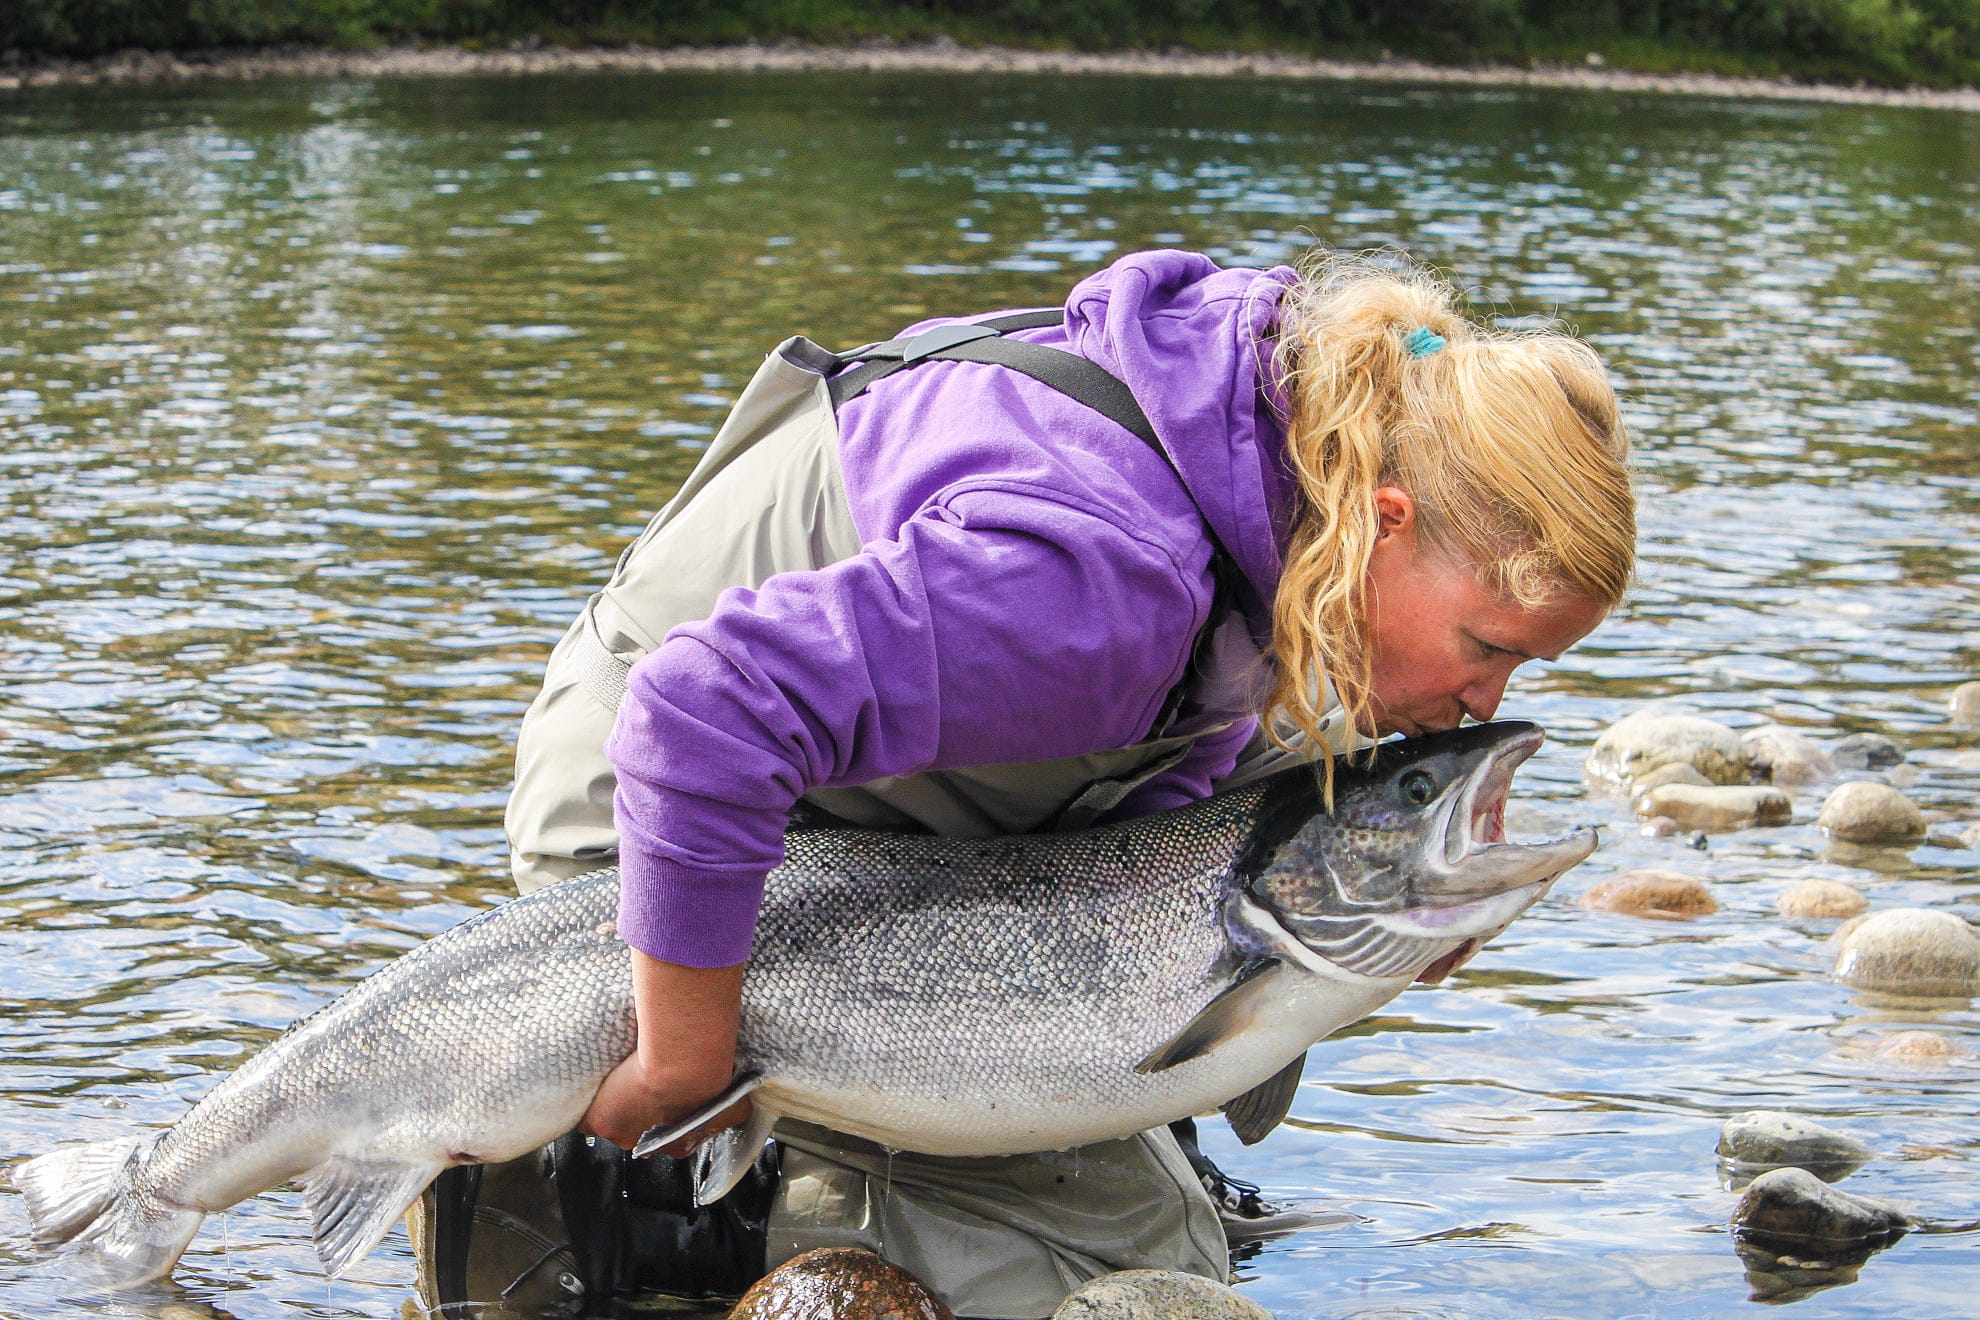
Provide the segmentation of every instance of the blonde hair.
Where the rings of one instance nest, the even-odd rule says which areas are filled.
[[[1530,610],[1566,595],[1619,605],[1632,579],[1635,536],[1634,500],[1627,468],[1628,440],[1599,356],[1579,339],[1555,330],[1493,328],[1473,322],[1456,311],[1457,292],[1431,269],[1394,252],[1314,255],[1301,263],[1302,280],[1283,296],[1272,365],[1288,406],[1286,460],[1298,480],[1293,529],[1274,603],[1274,681],[1262,725],[1277,742],[1289,726],[1321,744],[1326,679],[1352,731],[1371,727],[1372,701],[1365,604],[1366,573],[1378,529],[1374,492],[1389,484],[1408,492],[1427,543],[1476,568],[1489,590]],[[1443,337],[1447,346],[1416,357],[1404,342],[1419,327]]]

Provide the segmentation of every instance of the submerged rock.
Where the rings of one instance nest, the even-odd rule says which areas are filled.
[[[1836,769],[1849,771],[1884,769],[1898,765],[1905,760],[1905,752],[1895,741],[1883,735],[1871,733],[1859,733],[1841,739],[1828,750]]]
[[[1910,1218],[1889,1204],[1838,1190],[1803,1168],[1785,1166],[1760,1175],[1745,1189],[1730,1219],[1733,1229],[1744,1237],[1772,1244],[1793,1245],[1814,1250],[1893,1241],[1910,1227]]]
[[[1718,831],[1789,823],[1792,816],[1792,804],[1785,792],[1771,786],[1702,786],[1678,783],[1659,786],[1637,800],[1637,814],[1648,817],[1667,816],[1682,828]]]
[[[1683,784],[1708,787],[1712,782],[1688,763],[1674,762],[1660,766],[1630,780],[1630,789],[1633,794],[1641,796],[1656,788],[1671,784]]]
[[[1680,873],[1653,869],[1641,869],[1622,873],[1600,881],[1581,896],[1579,903],[1584,909],[1668,920],[1711,914],[1718,911],[1718,904],[1702,881]]]
[[[1805,1169],[1833,1181],[1874,1157],[1875,1151],[1855,1138],[1792,1114],[1777,1111],[1747,1111],[1726,1121],[1716,1150],[1720,1157],[1748,1173],[1790,1166]]]
[[[1222,1283],[1179,1271],[1144,1269],[1112,1273],[1093,1279],[1068,1296],[1053,1313],[1051,1320],[1272,1320],[1272,1313],[1257,1302]]]
[[[1980,723],[1980,681],[1970,681],[1957,686],[1950,695],[1948,703],[1950,716],[1957,722],[1969,724]]]
[[[1645,837],[1669,837],[1682,832],[1682,827],[1674,820],[1667,816],[1653,816],[1644,820],[1639,828],[1639,833]]]
[[[1932,909],[1903,908],[1874,913],[1843,933],[1832,970],[1837,980],[1858,989],[1924,997],[1968,997],[1980,991],[1980,941],[1966,922],[1951,913]]]
[[[1931,1063],[1948,1062],[1967,1058],[1969,1053],[1961,1044],[1949,1037],[1921,1030],[1911,1030],[1897,1033],[1880,1043],[1873,1052],[1875,1058],[1914,1063]]]
[[[1896,790],[1887,785],[1868,781],[1856,781],[1840,785],[1825,799],[1816,823],[1835,838],[1854,843],[1907,843],[1922,840],[1927,832],[1927,824],[1918,807]]]
[[[1812,739],[1794,730],[1778,725],[1766,725],[1741,733],[1741,742],[1746,751],[1752,774],[1773,784],[1802,785],[1832,776],[1837,768],[1828,753]]]
[[[793,1257],[753,1285],[729,1313],[728,1320],[955,1320],[952,1311],[913,1274],[862,1248],[821,1248]]]
[[[1750,778],[1747,757],[1738,735],[1728,727],[1711,720],[1675,712],[1666,707],[1653,706],[1632,713],[1603,733],[1587,756],[1586,769],[1590,776],[1626,785],[1666,764],[1686,764],[1714,784],[1742,784]]]
[[[1777,908],[1784,916],[1795,918],[1836,919],[1848,918],[1864,912],[1868,906],[1868,899],[1859,891],[1848,885],[1826,879],[1804,879],[1785,892],[1777,900]]]

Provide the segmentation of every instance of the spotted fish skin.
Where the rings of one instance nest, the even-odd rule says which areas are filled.
[[[747,1166],[777,1117],[801,1118],[894,1147],[942,1155],[1014,1154],[1116,1138],[1214,1107],[1279,1074],[1314,1041],[1382,1005],[1435,960],[1497,932],[1594,846],[1591,832],[1534,846],[1474,838],[1539,731],[1505,723],[1416,740],[1337,771],[1337,802],[1329,813],[1312,770],[1296,770],[1177,811],[1078,833],[969,841],[852,830],[793,831],[784,863],[770,876],[744,987],[737,1067],[755,1078],[753,1122],[711,1144],[698,1194],[712,1200]],[[630,951],[617,935],[618,875],[608,869],[500,905],[403,956],[277,1039],[164,1132],[56,1151],[14,1169],[40,1241],[65,1246],[78,1275],[103,1286],[130,1285],[167,1274],[204,1216],[286,1180],[302,1180],[325,1267],[337,1275],[367,1252],[442,1167],[518,1157],[573,1128],[605,1075],[635,1044]]]

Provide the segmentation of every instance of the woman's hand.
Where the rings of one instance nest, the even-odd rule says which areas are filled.
[[[664,962],[632,951],[635,1006],[639,1024],[636,1050],[609,1073],[578,1127],[583,1133],[604,1138],[630,1150],[648,1130],[677,1121],[723,1091],[732,1082],[744,965],[703,970]],[[734,1105],[691,1137],[665,1149],[667,1154],[683,1154],[705,1135],[739,1123],[750,1113],[747,1098]]]

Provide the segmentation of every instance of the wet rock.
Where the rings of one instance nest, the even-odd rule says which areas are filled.
[[[1951,717],[1957,722],[1967,724],[1980,723],[1980,680],[1959,684],[1951,693],[1948,704]]]
[[[1956,851],[1966,850],[1968,844],[1961,834],[1948,830],[1938,830],[1928,833],[1925,842],[1927,846]]]
[[[1116,1272],[1091,1280],[1067,1297],[1053,1313],[1051,1320],[1272,1320],[1271,1311],[1221,1282],[1176,1271],[1145,1269]]]
[[[1980,940],[1963,920],[1947,911],[1903,907],[1868,915],[1842,938],[1832,970],[1837,980],[1858,989],[1926,997],[1966,997],[1980,991]]]
[[[1744,1191],[1730,1219],[1734,1231],[1744,1237],[1768,1243],[1801,1245],[1814,1249],[1893,1241],[1910,1227],[1910,1217],[1884,1202],[1847,1193],[1831,1186],[1803,1168],[1785,1166],[1760,1175]]]
[[[1868,781],[1857,781],[1839,785],[1825,800],[1816,823],[1834,838],[1854,843],[1881,844],[1916,843],[1927,833],[1926,821],[1917,806],[1889,785]]]
[[[1968,1051],[1955,1040],[1936,1033],[1919,1030],[1898,1032],[1880,1043],[1873,1052],[1875,1058],[1913,1063],[1936,1063],[1960,1060],[1968,1057]]]
[[[1860,914],[1845,921],[1835,930],[1830,933],[1830,941],[1839,945],[1864,924],[1869,920],[1869,914]]]
[[[1633,794],[1639,797],[1656,788],[1669,784],[1685,784],[1708,787],[1712,782],[1688,763],[1674,762],[1658,766],[1631,780],[1630,789]]]
[[[1650,791],[1637,801],[1637,812],[1643,816],[1668,816],[1682,828],[1717,831],[1788,823],[1792,816],[1791,800],[1780,789],[1768,786],[1700,786],[1689,784],[1668,784]]]
[[[754,1284],[729,1313],[729,1320],[954,1320],[951,1310],[911,1273],[866,1250],[855,1248],[823,1248],[795,1256]]]
[[[1837,770],[1852,771],[1885,769],[1902,763],[1905,758],[1904,750],[1894,741],[1883,735],[1871,733],[1859,733],[1841,739],[1829,749],[1830,757]]]
[[[1767,725],[1741,733],[1741,742],[1747,753],[1752,774],[1757,778],[1774,784],[1799,785],[1810,783],[1833,776],[1836,768],[1829,755],[1813,740],[1794,730],[1778,725]]]
[[[1726,1121],[1717,1148],[1720,1157],[1748,1173],[1789,1166],[1806,1169],[1832,1181],[1873,1158],[1876,1152],[1853,1137],[1792,1114],[1778,1111],[1747,1111]]]
[[[1625,785],[1666,764],[1686,764],[1715,784],[1743,784],[1750,778],[1746,754],[1738,736],[1731,728],[1701,717],[1677,713],[1668,707],[1652,706],[1630,714],[1602,734],[1589,753],[1585,767],[1591,776]]]
[[[1960,837],[1963,846],[1972,849],[1980,849],[1980,824],[1975,824],[1967,827],[1961,832]]]
[[[1841,919],[1852,917],[1865,911],[1868,906],[1868,899],[1857,889],[1839,882],[1820,879],[1807,879],[1797,883],[1778,898],[1777,907],[1783,915],[1792,918]]]
[[[1622,873],[1600,881],[1581,896],[1579,903],[1584,909],[1667,920],[1682,919],[1718,912],[1718,905],[1707,887],[1695,878],[1675,872],[1652,869],[1641,869]]]
[[[1683,829],[1676,821],[1667,816],[1653,816],[1643,821],[1638,832],[1645,837],[1668,837],[1680,833]]]

